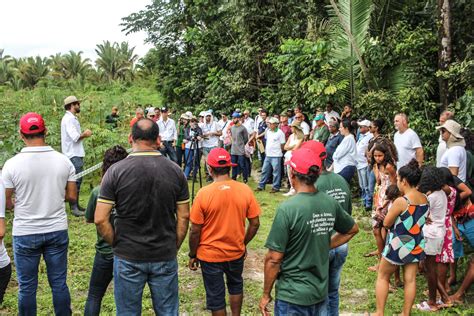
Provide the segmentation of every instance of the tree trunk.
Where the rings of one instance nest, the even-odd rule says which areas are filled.
[[[447,70],[451,62],[452,54],[451,25],[451,9],[450,0],[438,0],[438,9],[440,22],[439,37],[438,66],[439,70]],[[448,80],[440,77],[438,78],[440,99],[440,104],[441,110],[445,110],[448,106],[450,101],[449,88],[449,84]]]

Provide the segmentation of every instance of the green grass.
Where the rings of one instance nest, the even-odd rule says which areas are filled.
[[[374,289],[376,274],[367,271],[367,267],[376,263],[374,258],[364,258],[363,254],[374,249],[374,240],[370,231],[370,225],[367,217],[363,215],[363,211],[356,207],[354,215],[361,227],[361,231],[349,244],[349,255],[343,271],[340,289],[341,299],[341,312],[362,313],[366,311],[375,311],[375,298]],[[69,216],[69,229],[70,243],[68,261],[68,282],[72,299],[72,307],[74,314],[82,314],[87,295],[89,279],[95,252],[94,246],[96,238],[95,225],[86,223],[83,219]],[[243,313],[247,315],[254,315],[258,313],[258,304],[262,292],[263,280],[263,258],[266,251],[263,246],[271,225],[277,205],[286,198],[279,194],[268,194],[269,186],[266,192],[255,193],[262,207],[261,225],[259,232],[249,246],[249,252],[244,272],[245,285]],[[178,259],[179,265],[180,311],[197,315],[207,313],[205,309],[205,292],[200,272],[192,272],[187,268],[188,256],[187,240],[179,252]],[[45,266],[42,261],[39,270],[39,284],[37,298],[39,315],[53,314],[51,293],[46,276]],[[0,310],[0,314],[12,315],[17,313],[17,299],[18,289],[15,272],[14,272],[5,296],[4,304]],[[400,312],[403,304],[403,290],[399,290],[395,293],[389,295],[386,312],[389,316]],[[470,315],[474,314],[474,293],[468,294],[468,300],[471,304],[443,311],[438,314],[446,314],[450,313]],[[102,312],[107,315],[115,313],[113,294],[113,287],[111,284],[102,304]],[[153,315],[150,293],[146,287],[144,294],[143,303],[143,314],[148,315]],[[12,214],[8,213],[7,218],[8,228],[5,242],[8,252],[12,257],[11,232]],[[417,280],[417,297],[415,302],[420,302],[424,297],[422,293],[427,287],[423,277],[419,276]],[[88,186],[84,186],[84,190],[81,195],[82,205],[86,204]],[[459,272],[459,277],[463,276],[466,263],[464,259]],[[252,180],[250,184],[255,189],[255,184]],[[90,186],[95,181],[89,180]]]

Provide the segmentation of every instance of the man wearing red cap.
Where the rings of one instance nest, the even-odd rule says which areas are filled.
[[[276,288],[275,315],[318,315],[326,312],[325,300],[328,294],[329,268],[329,250],[348,242],[358,231],[358,226],[354,221],[333,198],[324,193],[317,190],[314,185],[318,178],[322,165],[321,159],[308,149],[304,148],[293,151],[291,159],[287,163],[290,167],[289,178],[298,194],[279,205],[268,237],[265,246],[269,249],[265,259],[263,296],[260,302],[260,310],[265,315],[269,315],[268,305],[271,300],[271,291],[276,281]]]
[[[197,270],[200,263],[206,292],[207,309],[211,310],[213,315],[226,315],[224,274],[226,275],[230,306],[233,315],[239,315],[241,310],[243,295],[243,281],[242,276],[244,261],[246,254],[246,245],[253,239],[259,228],[260,207],[251,189],[245,184],[232,180],[230,176],[230,168],[236,165],[231,162],[231,155],[222,148],[214,148],[209,154],[207,160],[207,168],[213,179],[213,183],[199,190],[191,210],[190,219],[192,223],[189,239],[190,257],[189,266],[190,270]],[[246,218],[249,224],[245,232],[245,223]]]
[[[312,151],[314,155],[322,160],[322,171],[315,184],[316,189],[327,194],[335,199],[349,215],[352,213],[352,200],[350,187],[345,179],[338,174],[327,171],[325,161],[327,158],[327,152],[325,147],[322,143],[315,141],[307,141],[300,148],[306,148]],[[348,246],[347,243],[338,247],[331,249],[329,253],[329,273],[327,306],[327,311],[328,315],[339,315],[339,295],[340,275],[348,254]]]
[[[36,315],[36,296],[39,261],[42,255],[47,267],[49,283],[52,289],[54,310],[56,315],[71,315],[71,303],[69,291],[66,281],[67,273],[68,227],[64,201],[76,202],[77,196],[75,173],[75,168],[67,157],[57,152],[45,143],[46,130],[43,118],[38,113],[28,113],[20,119],[20,134],[23,141],[26,145],[21,152],[6,162],[2,171],[5,188],[7,209],[14,209],[13,234],[13,247],[15,264],[19,286],[18,307],[20,315]]]

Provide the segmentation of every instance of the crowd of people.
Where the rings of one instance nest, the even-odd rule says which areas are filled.
[[[2,169],[0,195],[0,238],[5,235],[5,208],[14,210],[13,231],[13,253],[19,287],[18,308],[20,315],[36,315],[36,292],[38,284],[38,266],[42,254],[46,264],[49,283],[52,289],[54,310],[57,315],[71,315],[71,301],[67,280],[68,229],[65,200],[74,216],[83,216],[97,227],[97,242],[84,315],[99,315],[103,296],[113,279],[117,315],[137,315],[141,313],[143,287],[148,283],[155,313],[177,315],[179,299],[177,254],[189,230],[189,270],[201,269],[206,295],[206,308],[216,315],[226,315],[226,287],[232,315],[240,315],[244,291],[242,274],[248,246],[259,230],[261,209],[254,193],[247,184],[253,171],[252,160],[259,160],[260,172],[255,191],[264,191],[267,184],[272,186],[270,193],[280,192],[285,185],[288,199],[278,205],[265,246],[268,250],[263,264],[264,282],[259,308],[262,314],[268,315],[272,289],[276,288],[274,311],[276,315],[339,315],[339,280],[348,252],[348,241],[358,233],[358,226],[351,215],[353,206],[351,186],[358,183],[362,207],[372,219],[375,251],[366,255],[377,257],[377,264],[367,268],[377,272],[376,291],[376,315],[383,315],[389,291],[403,286],[406,293],[402,315],[409,315],[415,300],[417,272],[424,271],[428,283],[427,300],[415,305],[422,311],[435,311],[462,302],[463,295],[473,281],[474,265],[472,261],[458,291],[450,296],[451,287],[457,280],[457,260],[464,256],[462,239],[474,246],[474,181],[473,134],[456,122],[453,112],[442,112],[437,130],[440,135],[435,166],[425,164],[423,146],[416,132],[409,127],[407,114],[399,113],[394,118],[395,133],[392,138],[383,133],[385,123],[384,119],[355,118],[351,106],[347,104],[340,115],[331,104],[315,111],[312,122],[300,106],[275,115],[260,107],[254,118],[248,110],[235,109],[229,116],[222,111],[220,118],[211,110],[200,112],[196,117],[190,111],[177,116],[166,107],[138,109],[130,124],[131,153],[121,146],[114,146],[104,153],[101,184],[92,190],[86,210],[78,204],[85,156],[83,142],[94,134],[89,130],[82,131],[77,115],[80,111],[81,101],[71,95],[64,100],[65,113],[61,123],[61,154],[46,144],[46,123],[38,113],[28,113],[20,118],[20,134],[25,146],[20,153],[8,160]],[[0,247],[0,301],[5,293],[13,269],[2,240]],[[200,189],[191,206],[187,179],[196,179],[202,165],[209,184]],[[121,120],[115,106],[105,121],[115,129]]]

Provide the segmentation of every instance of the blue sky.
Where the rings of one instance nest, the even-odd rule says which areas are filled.
[[[40,55],[44,57],[58,53],[66,53],[70,50],[83,51],[83,56],[95,60],[96,56],[94,49],[96,45],[104,40],[117,41],[128,41],[131,46],[135,46],[135,53],[142,57],[152,46],[144,43],[145,33],[138,33],[127,36],[120,29],[121,18],[145,8],[153,0],[83,0],[79,1],[65,0],[5,0],[1,2],[0,19],[0,47],[5,50],[4,54],[16,57],[23,57]]]

